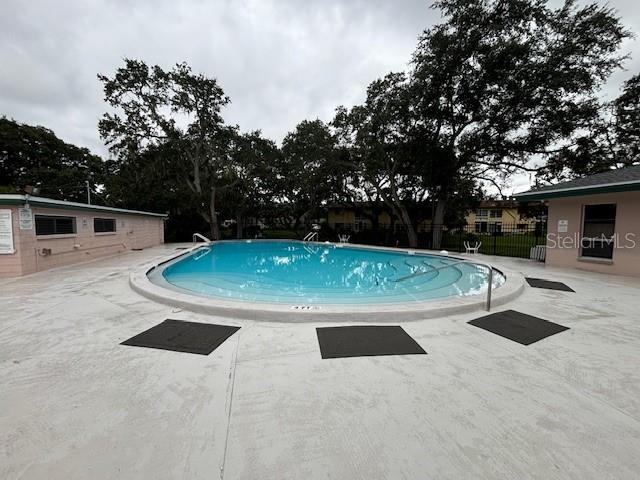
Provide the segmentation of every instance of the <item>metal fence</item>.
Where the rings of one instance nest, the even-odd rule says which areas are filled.
[[[479,244],[479,253],[491,255],[530,258],[531,248],[540,245],[546,245],[547,225],[542,222],[519,224],[488,224],[480,221],[478,224],[455,227],[445,226],[421,225],[418,229],[418,248],[437,249],[446,250],[452,252],[462,252],[466,250],[465,243],[473,246]],[[322,224],[319,233],[319,240],[339,241],[339,235],[349,235],[349,242],[373,245],[405,247],[409,245],[405,226],[399,225],[380,225],[375,228],[369,225],[357,224],[338,224],[334,225]],[[434,228],[436,232],[436,237],[440,237],[440,246],[434,244]]]

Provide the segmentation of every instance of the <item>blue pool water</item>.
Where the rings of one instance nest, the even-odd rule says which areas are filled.
[[[376,304],[405,303],[447,297],[477,294],[487,290],[487,269],[444,256],[413,254],[401,251],[385,251],[351,246],[283,241],[238,241],[217,243],[197,250],[170,264],[162,270],[162,278],[171,288],[203,296],[233,300],[297,305],[314,304]],[[494,288],[503,284],[505,279],[500,273],[494,271]]]

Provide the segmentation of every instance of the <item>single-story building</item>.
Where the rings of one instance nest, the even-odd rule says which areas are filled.
[[[640,165],[609,171],[554,185],[546,186],[515,195],[520,200],[548,200],[548,225],[546,263],[551,266],[570,267],[606,273],[640,276]]]
[[[140,249],[162,244],[164,240],[164,222],[168,215],[64,201],[28,195],[0,194],[0,277],[14,277],[133,249]]]

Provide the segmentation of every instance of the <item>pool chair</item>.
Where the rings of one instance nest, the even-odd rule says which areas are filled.
[[[465,249],[467,254],[475,254],[479,253],[479,250],[482,244],[481,242],[475,242],[472,246],[469,242],[465,241],[464,244]]]
[[[339,234],[338,236],[340,243],[348,243],[350,238],[350,235],[343,234]]]

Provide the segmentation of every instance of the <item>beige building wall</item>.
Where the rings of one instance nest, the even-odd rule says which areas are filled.
[[[495,223],[500,223],[511,226],[519,224],[525,224],[529,227],[535,226],[536,222],[535,218],[521,217],[517,208],[489,207],[478,207],[482,210],[487,210],[488,215],[481,217],[476,216],[476,211],[471,212],[465,217],[466,219],[467,225],[474,225],[476,221],[486,222],[490,224]],[[502,217],[492,217],[488,214],[490,210],[502,210]]]
[[[329,209],[327,217],[327,223],[333,227],[337,224],[343,224],[354,225],[360,221],[370,226],[372,222],[369,217],[363,215],[359,218],[355,210],[343,209]],[[391,217],[387,212],[383,212],[378,215],[378,222],[380,226],[391,225]]]
[[[13,235],[15,254],[0,254],[0,277],[14,277],[65,265],[80,262],[137,248],[146,248],[164,243],[164,218],[160,217],[93,211],[31,207],[34,218],[34,228],[30,230],[20,230],[17,206],[1,206],[0,208],[12,210]],[[76,217],[76,234],[36,236],[35,229],[35,217],[39,214]],[[107,218],[116,220],[116,232],[94,233],[94,218]]]
[[[579,197],[568,197],[549,200],[549,212],[546,263],[551,266],[568,267],[607,273],[640,276],[640,192],[623,192],[617,193],[592,195]],[[616,203],[615,231],[618,241],[611,260],[580,258],[580,239],[582,231],[582,214],[584,205]],[[567,222],[567,232],[558,232],[558,224],[561,220]]]

